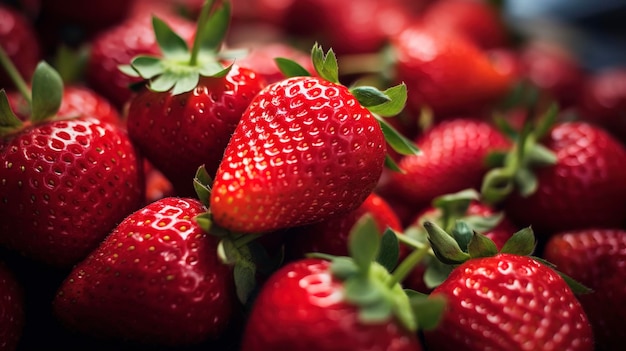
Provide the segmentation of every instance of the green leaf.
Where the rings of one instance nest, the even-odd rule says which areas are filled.
[[[199,67],[199,71],[200,75],[207,77],[221,78],[225,76],[229,73],[232,68],[232,64],[226,67],[222,66],[219,62],[208,62]]]
[[[205,212],[198,215],[194,217],[194,219],[200,228],[206,233],[211,233],[212,224],[213,222],[211,214],[209,212]]]
[[[156,92],[166,92],[172,88],[176,83],[179,78],[179,75],[172,72],[165,71],[162,75],[157,77],[157,78],[150,82],[149,87],[152,90]]]
[[[507,241],[503,246],[500,252],[505,253],[527,256],[533,253],[536,246],[536,242],[535,238],[534,233],[531,227],[526,227],[513,234]]]
[[[435,259],[431,259],[425,264],[427,264],[423,279],[425,284],[428,289],[433,289],[443,283],[448,277],[454,268],[454,266],[446,264],[440,261]]]
[[[444,296],[440,294],[430,296],[424,295],[412,294],[410,297],[410,304],[419,326],[421,330],[433,330],[438,326],[445,312],[446,306],[446,300]]]
[[[433,251],[439,260],[440,259],[443,263],[450,264],[459,264],[464,262],[471,257],[460,248],[456,240],[437,225],[435,223],[427,221],[423,224],[428,233],[428,239],[431,244]]]
[[[478,215],[474,216],[466,216],[461,219],[470,226],[473,230],[481,233],[485,233],[493,229],[501,222],[504,217],[504,212],[499,212],[492,215],[486,216],[482,216]]]
[[[390,88],[389,88],[382,93],[391,99],[390,100],[381,104],[373,106],[367,107],[371,112],[384,117],[391,117],[396,115],[400,113],[404,109],[407,99],[407,90],[406,85],[403,83]]]
[[[351,258],[347,257],[329,257],[331,261],[331,271],[334,276],[341,280],[345,280],[352,276],[356,275],[359,271],[359,268],[356,264]],[[321,258],[318,253],[307,255],[307,257],[314,257]]]
[[[360,306],[372,304],[383,298],[381,290],[377,288],[368,276],[357,276],[345,281],[344,286],[345,294],[347,301]]]
[[[548,109],[542,116],[538,122],[535,127],[534,134],[536,139],[539,140],[545,136],[551,129],[555,124],[559,109],[557,103],[552,103],[548,108]]]
[[[286,58],[278,57],[274,59],[274,60],[280,71],[287,77],[308,76],[312,76],[306,69],[296,62]]]
[[[468,252],[472,258],[491,257],[498,253],[498,249],[495,243],[490,239],[486,236],[475,231],[468,245]]]
[[[544,146],[539,144],[536,144],[526,152],[525,156],[527,164],[540,167],[553,165],[557,163],[557,157],[555,153]]]
[[[207,207],[209,206],[209,201],[210,197],[212,180],[204,165],[197,168],[195,176],[193,180],[193,184],[194,188],[199,200]]]
[[[361,86],[359,87],[355,87],[349,90],[352,93],[362,106],[367,108],[383,104],[392,100],[382,92],[376,88],[371,86]]]
[[[198,72],[192,71],[186,74],[179,76],[179,78],[176,82],[172,90],[171,94],[176,95],[188,92],[194,89],[198,84],[200,76]]]
[[[142,76],[129,64],[125,65],[118,65],[118,70],[122,72],[124,74],[131,77],[138,78]]]
[[[527,197],[533,194],[536,190],[538,186],[538,180],[533,171],[527,168],[519,168],[515,174],[515,183],[518,189],[519,194],[523,197]]]
[[[229,27],[231,16],[231,8],[230,1],[222,1],[220,6],[216,8],[216,9],[199,31],[201,36],[200,41],[200,48],[201,54],[208,54],[217,53],[220,49],[225,38]]]
[[[468,245],[472,238],[474,233],[471,227],[465,222],[461,220],[456,220],[454,226],[451,231],[452,236],[456,241],[461,249],[465,252],[467,252]]]
[[[400,173],[405,173],[398,165],[389,154],[386,154],[384,163],[384,167],[392,171]]]
[[[315,43],[312,49],[311,54],[312,62],[317,72],[320,77],[329,81],[333,83],[339,83],[338,72],[338,66],[336,57],[334,52],[331,47],[326,54],[325,54],[321,46],[317,43]]]
[[[177,34],[171,29],[167,23],[157,17],[153,16],[152,21],[154,31],[157,42],[164,57],[170,59],[183,59],[189,57],[189,49],[186,42]]]
[[[165,68],[161,59],[157,57],[151,56],[146,56],[144,55],[135,57],[131,62],[131,70],[137,74],[141,77],[145,79],[151,79],[163,73]],[[127,74],[132,76],[129,72],[123,71]],[[125,66],[121,66],[121,68]]]
[[[392,229],[388,228],[383,234],[381,239],[380,250],[376,261],[384,267],[387,271],[392,272],[398,263],[399,257],[399,242],[397,237],[395,233]]]
[[[376,303],[371,305],[361,306],[358,316],[360,321],[365,324],[370,324],[381,323],[389,321],[392,315],[393,311],[393,306],[392,302],[386,299],[379,299]]]
[[[494,123],[498,129],[510,139],[513,140],[517,139],[519,132],[510,124],[508,120],[505,116],[500,114],[496,114],[493,118]]]
[[[63,82],[59,74],[50,66],[45,62],[41,61],[37,66],[33,75],[32,82],[32,115],[31,122],[36,123],[42,121],[56,114],[61,104],[63,93]]]
[[[245,304],[248,300],[254,290],[256,286],[256,270],[255,266],[251,261],[243,260],[238,260],[235,264],[233,270],[234,280],[236,289],[236,293],[238,298],[241,303]]]
[[[0,89],[0,135],[7,133],[12,130],[14,130],[22,126],[23,122],[15,115],[9,103],[7,95],[5,89]]]
[[[359,218],[351,230],[348,241],[350,255],[354,260],[357,266],[365,273],[368,271],[371,264],[377,258],[380,247],[380,238],[378,229],[375,221],[372,215],[368,213]]]
[[[420,149],[410,140],[404,136],[395,129],[382,118],[375,115],[377,119],[387,142],[395,151],[403,155],[420,155],[421,153]]]

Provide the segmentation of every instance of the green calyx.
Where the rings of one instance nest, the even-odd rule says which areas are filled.
[[[399,114],[404,109],[407,99],[407,86],[403,83],[382,91],[372,86],[359,86],[349,87],[350,91],[361,105],[369,110],[377,120],[389,146],[402,155],[419,155],[421,152],[415,144],[400,133],[387,122],[385,118],[393,117]],[[339,65],[335,54],[331,47],[326,53],[319,44],[315,43],[311,51],[311,57],[313,65],[319,77],[335,84],[339,84]],[[282,73],[289,77],[312,75],[307,70],[294,61],[283,58],[276,58],[275,61]],[[389,168],[398,172],[402,171],[388,155],[384,164]]]
[[[485,202],[492,204],[500,203],[516,190],[524,197],[532,195],[538,187],[538,181],[534,171],[537,167],[545,167],[556,164],[557,159],[554,153],[538,142],[547,134],[554,123],[558,112],[557,105],[551,105],[537,124],[533,126],[529,123],[525,124],[523,130],[519,133],[512,128],[503,118],[496,118],[496,122],[502,131],[515,141],[514,145],[511,151],[507,153],[493,153],[487,158],[487,163],[491,170],[485,175],[481,189],[481,193]]]
[[[422,306],[418,303],[413,304],[413,299],[421,299],[421,295],[414,297],[402,288],[400,283],[413,268],[426,254],[426,250],[416,250],[398,265],[398,240],[395,233],[391,230],[387,230],[383,235],[379,235],[375,221],[371,215],[366,214],[356,222],[349,236],[349,247],[350,257],[338,257],[317,253],[309,254],[309,257],[316,257],[331,260],[331,273],[343,282],[345,297],[346,302],[358,307],[359,320],[365,324],[372,324],[385,323],[395,319],[409,331],[414,331],[425,325],[429,326],[434,324],[431,317],[424,321],[420,320],[421,313],[414,311],[413,305]],[[434,305],[442,302],[433,300]],[[443,305],[437,309],[443,312]]]
[[[219,61],[223,59],[232,58],[232,53],[220,51],[221,47],[226,35],[230,21],[231,11],[230,1],[220,1],[216,5],[213,1],[207,0],[204,5],[197,21],[196,34],[192,48],[163,21],[157,17],[153,17],[153,26],[156,39],[163,57],[143,55],[134,58],[129,65],[123,65],[118,68],[129,76],[140,77],[149,81],[148,88],[157,92],[171,91],[173,95],[181,94],[193,90],[197,85],[201,76],[219,78],[223,77],[228,74],[232,65],[226,67]]]

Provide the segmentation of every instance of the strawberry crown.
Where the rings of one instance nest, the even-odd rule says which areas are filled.
[[[407,87],[403,83],[382,91],[372,86],[354,86],[349,88],[350,91],[363,107],[367,108],[377,120],[388,144],[397,152],[403,155],[419,155],[421,152],[415,144],[392,127],[385,119],[399,114],[404,109],[407,99]],[[311,51],[311,57],[313,65],[319,77],[335,84],[339,84],[339,70],[336,56],[332,48],[325,53],[319,44],[315,43]],[[276,58],[275,61],[281,72],[287,77],[306,76],[311,76],[310,72],[296,62],[285,58]],[[385,163],[388,168],[397,171],[401,171],[395,162],[387,155]]]
[[[132,59],[130,65],[120,65],[119,69],[124,73],[133,77],[140,77],[148,81],[148,88],[157,92],[163,92],[170,91],[174,95],[185,93],[194,89],[197,85],[201,76],[206,77],[220,78],[226,76],[233,65],[225,66],[220,61],[242,55],[237,51],[220,51],[229,26],[231,11],[230,1],[220,1],[215,5],[215,1],[207,0],[204,4],[197,21],[196,32],[192,48],[161,19],[153,16],[152,23],[156,40],[161,51],[162,57],[146,55],[140,55]]]

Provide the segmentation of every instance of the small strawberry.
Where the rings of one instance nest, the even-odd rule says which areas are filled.
[[[18,283],[13,274],[3,262],[0,262],[0,351],[10,351],[17,350],[22,334],[24,326],[24,306],[22,286]]]
[[[168,28],[165,23],[155,18],[154,23],[155,34],[164,57],[142,56],[136,57],[131,64],[133,70],[145,79],[151,79],[150,84],[130,100],[127,115],[127,126],[130,137],[150,162],[170,180],[178,196],[194,195],[193,178],[198,167],[204,165],[211,176],[215,174],[224,150],[244,111],[252,99],[266,84],[255,72],[233,64],[226,67],[216,59],[226,32],[230,13],[229,1],[212,13],[209,2],[198,22],[197,40],[190,52],[184,41]]]
[[[402,109],[406,95],[405,86],[399,85],[382,92],[372,87],[357,87],[349,89],[339,83],[336,57],[331,49],[326,55],[316,44],[312,51],[312,60],[320,77],[307,76],[306,70],[292,62],[287,68],[300,75],[269,85],[252,100],[230,140],[216,175],[211,194],[211,212],[216,223],[223,227],[236,232],[266,232],[315,222],[356,209],[370,194],[382,172],[386,150],[385,135],[392,141],[391,145],[407,153],[418,152],[412,144],[398,135],[380,116],[393,116]]]
[[[218,239],[205,233],[196,222],[195,217],[207,210],[197,199],[170,197],[156,201],[133,213],[123,220],[100,245],[97,249],[75,267],[60,287],[53,303],[54,311],[61,321],[71,329],[102,338],[120,340],[163,347],[188,345],[219,337],[233,318],[236,297],[234,293],[231,269],[219,261],[217,254]]]
[[[443,318],[437,329],[425,331],[425,340],[428,347],[434,350],[563,350],[593,350],[593,337],[591,327],[581,305],[566,281],[562,276],[546,263],[541,263],[532,257],[526,256],[534,250],[535,243],[530,228],[515,233],[499,252],[493,242],[477,233],[469,243],[469,253],[462,252],[450,236],[435,224],[424,223],[437,256],[446,262],[459,264],[440,286],[434,289],[430,297],[444,297],[447,303]],[[572,282],[572,287],[579,288],[579,284]]]
[[[429,205],[435,197],[456,192],[469,188],[479,189],[483,175],[488,171],[486,159],[491,152],[506,150],[511,146],[505,135],[488,122],[469,118],[454,118],[449,120],[443,121],[425,132],[416,139],[416,145],[424,152],[419,155],[409,155],[400,159],[399,166],[404,172],[400,173],[392,173],[386,182],[379,184],[379,191],[386,197],[396,197],[413,208],[413,213],[417,213],[421,209]]]
[[[47,64],[42,62],[34,73],[32,87],[32,100],[30,92],[24,91],[25,97],[31,101],[32,116],[24,123],[11,112],[5,92],[0,91],[0,178],[0,217],[12,220],[0,222],[0,243],[31,258],[53,265],[67,267],[84,258],[119,221],[142,204],[145,189],[143,180],[142,161],[125,132],[118,127],[87,116],[70,119],[57,119],[53,117],[61,104],[62,92],[62,80]],[[27,86],[22,80],[20,86]]]
[[[579,281],[592,289],[591,293],[579,297],[592,325],[596,342],[596,350],[618,350],[626,336],[626,332],[623,327],[623,321],[626,317],[626,310],[621,298],[626,295],[626,286],[624,282],[626,278],[626,231],[622,229],[580,229],[572,231],[560,232],[551,237],[544,250],[543,256],[564,273]]]
[[[14,62],[20,75],[29,80],[42,55],[38,37],[32,24],[24,15],[14,8],[6,4],[0,3],[0,46],[6,53],[8,60]],[[0,70],[0,88],[14,88],[13,82],[7,74],[2,70]]]
[[[351,233],[349,251],[353,257],[341,257],[323,256],[331,260],[316,258],[303,258],[287,264],[273,274],[265,284],[254,301],[243,335],[242,351],[288,350],[317,350],[321,351],[340,350],[422,350],[415,331],[419,322],[423,328],[436,324],[436,320],[429,321],[417,314],[425,309],[416,306],[421,302],[421,296],[404,291],[398,281],[402,279],[397,273],[405,269],[398,269],[390,273],[389,266],[373,261],[386,251],[376,230],[376,225],[370,216],[366,216],[358,221]],[[440,311],[444,307],[441,300],[431,306]],[[395,241],[395,250],[399,249]],[[401,263],[399,267],[407,267]]]

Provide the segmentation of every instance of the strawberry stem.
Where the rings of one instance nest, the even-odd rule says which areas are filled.
[[[430,245],[421,245],[422,247],[414,251],[401,262],[398,266],[393,272],[387,286],[392,287],[405,279],[419,262],[427,255],[430,250]]]
[[[193,45],[189,62],[190,66],[194,66],[197,64],[198,56],[203,38],[202,37],[203,30],[202,29],[206,23],[209,17],[212,7],[213,9],[214,0],[206,0],[202,8],[199,16],[197,22],[196,34]]]
[[[0,63],[7,73],[15,85],[17,89],[24,98],[28,103],[30,105],[32,105],[32,98],[30,90],[27,84],[13,63],[4,49],[0,45]]]

